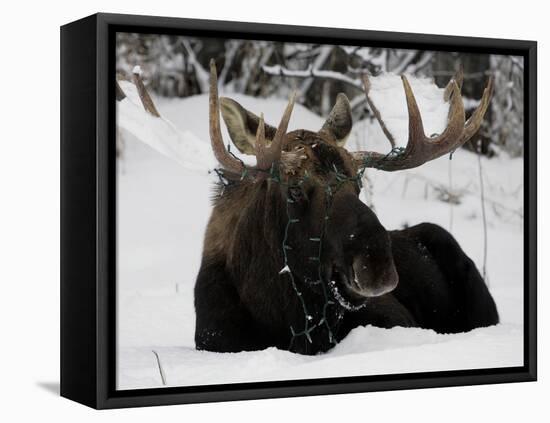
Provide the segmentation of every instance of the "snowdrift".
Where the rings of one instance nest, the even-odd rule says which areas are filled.
[[[443,335],[420,329],[359,327],[329,353],[312,357],[305,357],[272,348],[263,351],[222,354],[194,350],[194,331],[193,286],[200,264],[203,234],[211,211],[210,196],[215,176],[208,172],[216,166],[210,149],[208,131],[208,98],[204,95],[181,99],[154,99],[163,118],[156,118],[144,112],[133,84],[121,82],[127,98],[117,104],[117,133],[123,152],[117,163],[117,224],[118,256],[117,301],[117,383],[119,390],[163,386],[155,352],[165,373],[167,386],[176,386],[290,379],[516,366],[523,365],[523,209],[523,161],[502,156],[491,160],[481,159],[485,188],[488,232],[487,279],[501,316],[501,324],[463,334]],[[416,169],[389,174],[373,170],[366,171],[370,189],[364,190],[362,197],[373,205],[385,228],[394,229],[426,221],[436,223],[450,230],[480,269],[483,265],[483,224],[481,213],[478,157],[462,150],[455,153],[451,161],[444,157]],[[401,82],[397,76],[373,79],[372,96],[399,145],[405,145],[407,137],[407,114]],[[428,134],[439,133],[445,125],[447,110],[442,102],[442,90],[435,89],[423,80],[411,79]],[[347,148],[389,151],[389,146],[376,121],[356,122]],[[235,99],[252,111],[265,113],[267,123],[278,122],[286,100],[266,100],[236,95]],[[324,119],[297,105],[289,128],[320,129]],[[453,205],[440,200],[443,188],[457,194],[461,204]],[[242,157],[246,162],[253,163],[250,157]],[[224,140],[230,140],[224,127]]]

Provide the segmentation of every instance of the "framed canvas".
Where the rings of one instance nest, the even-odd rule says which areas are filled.
[[[526,381],[536,380],[536,42],[105,14],[97,14],[61,27],[61,395],[95,408],[107,408]]]

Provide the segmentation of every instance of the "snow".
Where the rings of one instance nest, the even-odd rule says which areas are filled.
[[[127,138],[136,139],[146,144],[158,152],[174,160],[188,169],[205,169],[214,167],[216,163],[211,152],[209,144],[202,141],[191,132],[186,130],[180,131],[168,120],[163,117],[159,118],[143,112],[143,108],[133,84],[121,80],[120,85],[127,97],[118,103],[117,124],[124,140]]]
[[[397,146],[406,146],[408,134],[408,115],[404,90],[400,75],[386,74],[375,78],[371,78],[371,99],[380,111],[389,130],[394,137]],[[442,101],[444,89],[439,89],[427,78],[416,78],[407,76],[419,107],[424,125],[424,129],[427,135],[444,132],[449,106]]]
[[[168,386],[177,386],[434,371],[519,366],[523,363],[523,161],[502,155],[492,160],[482,159],[488,220],[488,283],[499,310],[501,321],[499,325],[462,334],[442,335],[429,330],[406,328],[381,329],[369,326],[356,328],[330,352],[312,357],[298,355],[272,348],[262,351],[221,354],[194,350],[194,326],[193,287],[200,264],[204,232],[211,209],[210,199],[215,175],[207,172],[215,166],[209,144],[208,129],[208,98],[204,95],[181,99],[153,98],[163,118],[156,118],[143,111],[133,84],[120,82],[128,98],[117,103],[119,142],[125,147],[117,165],[117,232],[118,254],[117,303],[117,385],[120,390],[164,386],[159,369],[160,362]],[[368,170],[366,174],[372,187],[370,198],[383,225],[390,230],[425,221],[434,222],[450,230],[481,271],[483,264],[483,226],[481,215],[477,156],[460,149],[450,161],[444,157],[416,169],[391,173]],[[373,79],[371,95],[399,146],[407,139],[406,112],[401,81],[390,75]],[[445,124],[446,110],[442,109],[441,90],[430,88],[427,81],[410,79],[428,132],[441,132]],[[389,152],[389,144],[376,122],[362,121],[355,124],[347,146],[349,150],[366,149]],[[236,95],[235,99],[251,110],[264,113],[268,123],[278,122],[287,100],[266,100]],[[304,128],[317,130],[324,120],[296,104],[289,129]],[[461,195],[461,204],[452,206],[437,199],[437,186],[449,186],[449,166],[452,170],[452,191]],[[224,140],[230,140],[223,127]]]
[[[195,350],[189,346],[158,348],[153,349],[159,354],[168,385],[177,386],[319,378],[366,375],[395,374],[421,371],[456,370],[468,368],[490,368],[496,365],[513,366],[518,364],[517,357],[522,354],[522,333],[520,329],[502,325],[484,329],[477,329],[468,333],[453,335],[439,335],[432,331],[413,328],[395,328],[387,330],[370,326],[357,328],[332,350],[322,355],[314,356],[303,356],[272,348],[261,351],[234,353],[213,353]],[[155,356],[149,348],[124,348],[119,356],[119,380],[125,381],[118,387],[122,389],[146,386],[163,386]],[[454,358],[460,356],[460,361]]]
[[[290,269],[288,265],[285,265],[279,272],[279,274],[288,273],[290,273]]]

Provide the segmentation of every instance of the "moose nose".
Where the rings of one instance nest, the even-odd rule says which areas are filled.
[[[362,297],[374,297],[383,295],[395,289],[399,279],[393,258],[391,239],[389,234],[380,222],[374,212],[355,196],[343,193],[337,197],[333,205],[331,219],[341,224],[334,228],[333,237],[344,240],[336,249],[341,246],[341,255],[345,258],[347,270],[346,280],[348,288],[356,295]]]
[[[366,297],[375,297],[383,295],[392,291],[397,286],[399,278],[392,257],[388,257],[377,263],[373,263],[369,258],[367,259],[362,256],[354,258],[352,266],[353,272],[353,278],[352,289],[359,295]]]
[[[365,205],[358,220],[357,235],[349,246],[350,251],[353,255],[352,263],[353,279],[353,285],[358,294],[368,297],[374,297],[386,294],[396,288],[399,278],[394,262],[391,238],[374,213]]]

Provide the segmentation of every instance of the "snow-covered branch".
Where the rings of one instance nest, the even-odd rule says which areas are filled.
[[[313,62],[312,69],[318,72],[324,64],[330,55],[332,50],[332,46],[324,46],[320,49],[319,53]],[[303,94],[307,93],[313,82],[313,78],[306,78],[302,83],[299,90]]]
[[[352,110],[352,111],[362,106],[366,103],[366,97],[362,95],[358,95],[356,96],[350,100],[350,106]]]
[[[186,38],[182,38],[182,43],[188,54],[188,60],[195,72],[196,77],[202,93],[208,92],[209,82],[209,72],[206,71],[199,62],[189,42]]]
[[[419,61],[413,64],[409,64],[405,67],[403,71],[411,74],[415,74],[430,63],[432,63],[434,56],[433,52],[425,52],[422,56]]]
[[[231,40],[226,43],[225,56],[224,66],[219,76],[218,81],[220,86],[225,86],[226,82],[231,65],[239,48],[241,47],[242,41],[238,40]]]
[[[326,70],[318,70],[311,67],[306,70],[291,70],[278,65],[268,66],[266,65],[262,67],[264,72],[270,75],[286,77],[307,78],[315,78],[328,79],[345,83],[359,90],[363,90],[361,82],[338,72]]]
[[[409,50],[411,51],[406,51],[406,52],[400,63],[392,70],[394,73],[399,74],[403,73],[411,63],[413,60],[417,55],[417,51],[415,50]]]

